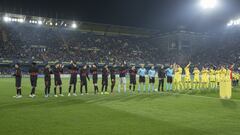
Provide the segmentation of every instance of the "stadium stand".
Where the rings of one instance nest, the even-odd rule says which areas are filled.
[[[149,64],[167,64],[176,62],[180,64],[185,64],[189,61],[191,61],[195,64],[212,64],[217,65],[222,64],[239,63],[240,56],[239,49],[240,40],[236,33],[223,33],[209,36],[209,34],[201,34],[187,31],[182,27],[173,33],[161,34],[155,31],[142,29],[119,26],[115,26],[104,24],[100,24],[85,22],[81,22],[80,28],[75,30],[62,27],[41,26],[27,23],[23,23],[9,24],[2,21],[0,24],[0,61],[1,65],[17,62],[29,63],[31,61],[37,61],[40,63],[52,62],[56,61],[67,62],[74,60],[83,63],[120,63],[123,61],[133,64],[138,64],[142,63]],[[4,68],[1,68],[2,72],[6,72]],[[25,18],[37,18],[35,17],[29,17],[25,16]],[[54,22],[59,22],[58,20]]]

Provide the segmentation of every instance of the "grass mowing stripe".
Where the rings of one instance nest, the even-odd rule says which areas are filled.
[[[44,82],[40,77],[37,91],[38,97],[33,99],[25,97],[30,91],[29,78],[23,78],[23,92],[25,96],[23,99],[13,99],[12,95],[16,92],[13,85],[14,79],[0,79],[0,122],[0,134],[4,134],[8,135],[23,134],[27,135],[34,134],[38,135],[47,134],[55,135],[56,134],[81,134],[85,135],[98,134],[107,134],[120,135],[124,134],[128,135],[135,134],[140,135],[153,134],[188,135],[197,134],[210,135],[214,134],[223,135],[227,134],[234,135],[238,135],[240,131],[239,127],[240,123],[240,102],[233,100],[222,100],[218,99],[218,93],[209,91],[211,93],[200,93],[199,95],[209,96],[214,98],[194,97],[199,94],[189,95],[170,93],[141,94],[125,95],[123,93],[112,95],[92,95],[93,91],[91,82],[89,88],[91,94],[77,97],[62,97],[56,98],[52,97],[48,99],[43,97]],[[68,84],[68,79],[63,79],[63,91],[67,94]],[[240,92],[234,90],[234,99],[239,99]]]
[[[210,97],[210,96],[199,96],[199,95],[180,94],[185,96],[193,96],[193,97],[198,97],[198,98],[209,98],[210,99],[224,100],[224,99],[221,99],[216,97]],[[230,99],[228,101],[237,101],[237,102],[240,102],[240,99]],[[227,100],[226,101],[227,101]]]

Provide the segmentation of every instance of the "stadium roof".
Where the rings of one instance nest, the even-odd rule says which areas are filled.
[[[29,23],[29,25],[41,25],[49,27],[56,27],[61,28],[59,27],[66,28],[72,28],[85,32],[94,32],[100,34],[108,34],[115,35],[113,34],[119,35],[117,34],[132,36],[148,36],[157,32],[156,30],[147,29],[141,28],[132,27],[107,24],[96,23],[83,21],[71,20],[44,17],[36,16],[31,16],[19,14],[7,13],[1,13],[0,11],[0,20],[3,22],[8,23],[12,22],[19,23]]]
[[[71,20],[77,20],[93,22],[107,24],[111,24],[125,26],[130,26],[147,28],[158,29],[165,32],[170,31],[176,29],[180,25],[185,25],[189,30],[194,31],[204,31],[217,30],[225,26],[226,23],[232,18],[240,14],[240,10],[239,6],[240,4],[240,0],[220,0],[222,6],[217,10],[211,13],[206,13],[199,9],[196,4],[198,4],[198,0],[103,0],[94,0],[72,1],[71,0],[65,1],[49,1],[43,0],[39,1],[21,0],[4,0],[0,2],[0,12],[7,12],[37,16],[43,16],[53,18],[61,18]]]

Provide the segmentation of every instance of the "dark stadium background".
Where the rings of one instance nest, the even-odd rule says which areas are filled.
[[[237,16],[240,10],[238,7],[240,4],[240,0],[221,0],[221,6],[225,7],[211,13],[206,13],[199,9],[196,4],[198,0],[78,0],[80,1],[74,0],[51,1],[43,0],[36,1],[24,0],[2,0],[0,3],[0,12],[20,13],[21,14],[40,16],[64,19],[86,21],[108,24],[141,27],[154,29],[158,29],[162,31],[168,31],[176,29],[176,25],[185,25],[189,29],[195,31],[199,31],[203,32],[221,30],[230,19]]]
[[[179,135],[239,135],[240,129],[240,89],[239,85],[240,73],[240,0],[220,0],[216,1],[202,0],[77,0],[60,0],[56,1],[44,0],[0,0],[0,135],[96,135]],[[147,70],[141,69],[143,74],[132,74],[134,65],[138,71],[143,64]],[[88,91],[81,92],[82,84],[87,84]],[[74,86],[70,87],[71,83],[76,84],[76,93],[71,91]],[[109,66],[110,73],[108,78],[107,71],[105,65]],[[89,81],[85,76],[89,73]],[[107,91],[103,89],[108,84]],[[162,91],[159,90],[162,83]],[[75,60],[76,64],[71,65]],[[88,68],[83,69],[87,64]]]

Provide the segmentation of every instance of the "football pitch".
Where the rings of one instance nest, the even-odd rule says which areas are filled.
[[[218,98],[219,93],[215,90],[193,91],[184,91],[177,93],[144,93],[127,94],[101,95],[93,95],[92,81],[89,82],[89,95],[67,97],[68,85],[68,79],[63,79],[63,89],[65,96],[56,98],[54,97],[44,98],[44,86],[43,79],[38,79],[38,86],[36,90],[37,97],[32,99],[28,97],[30,90],[30,83],[28,78],[23,78],[22,83],[23,99],[17,99],[11,97],[15,95],[15,82],[12,77],[7,79],[0,79],[0,134],[3,135],[91,135],[95,134],[102,135],[239,135],[240,131],[240,92],[239,87],[234,89],[232,100],[222,100]],[[79,94],[79,81],[77,91]],[[53,93],[53,85],[50,92]],[[114,89],[116,93],[117,85]]]

